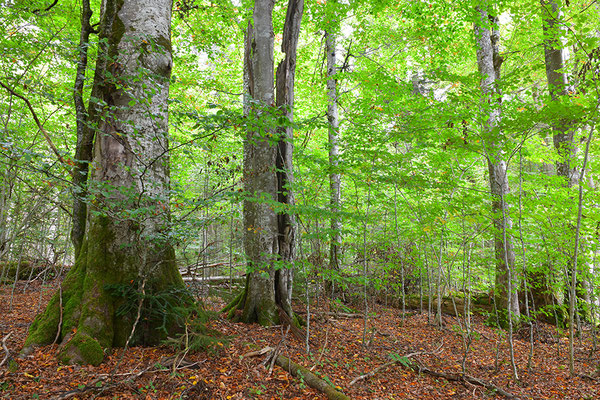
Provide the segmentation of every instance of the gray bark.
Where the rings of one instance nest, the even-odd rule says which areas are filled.
[[[96,102],[90,109],[89,124],[95,128],[94,156],[91,168],[89,190],[95,197],[88,215],[86,230],[79,257],[62,284],[62,290],[54,296],[44,313],[38,316],[32,325],[25,345],[27,350],[33,346],[52,342],[56,336],[62,343],[59,353],[60,360],[69,363],[99,363],[103,359],[104,349],[129,343],[155,343],[165,334],[155,329],[163,323],[151,315],[141,319],[134,336],[135,315],[115,313],[122,300],[107,291],[106,284],[129,285],[147,295],[163,293],[171,288],[183,289],[183,282],[176,266],[173,249],[168,241],[169,224],[168,113],[167,104],[171,66],[170,27],[172,0],[104,0],[100,31],[101,47],[99,52],[92,95]],[[165,327],[169,330],[177,327],[174,321]]]
[[[258,322],[264,325],[277,323],[277,312],[275,300],[274,281],[275,275],[274,264],[278,252],[277,221],[276,211],[267,203],[277,201],[277,181],[274,168],[277,148],[272,139],[274,132],[272,117],[272,109],[274,102],[273,73],[274,75],[272,13],[274,4],[274,0],[256,0],[253,15],[254,26],[249,25],[246,39],[250,47],[246,52],[248,87],[250,100],[249,121],[251,127],[246,136],[244,144],[244,156],[243,175],[244,187],[247,197],[244,201],[244,248],[248,262],[248,271],[245,298],[241,305],[243,309],[242,320],[248,322]],[[258,128],[261,121],[263,128]]]
[[[295,257],[295,246],[296,224],[293,212],[294,201],[293,186],[293,165],[292,161],[293,149],[293,130],[294,88],[297,47],[304,4],[304,0],[289,0],[287,10],[281,49],[285,55],[277,67],[276,76],[276,104],[278,113],[283,114],[287,122],[286,126],[278,128],[278,149],[276,161],[278,203],[285,205],[283,211],[279,212],[277,229],[279,249],[279,261],[283,263],[276,271],[276,279],[275,286],[277,303],[284,309],[289,316],[293,316],[291,304],[293,285],[293,264]]]
[[[562,38],[565,33],[560,24],[562,13],[556,0],[541,0],[544,18],[543,22],[544,50],[546,73],[549,91],[552,101],[559,101],[561,96],[565,96],[575,90],[570,83],[568,75],[565,71],[567,56],[567,51],[562,44]],[[560,118],[553,126],[553,139],[554,145],[560,157],[556,164],[557,174],[565,178],[568,186],[572,187],[578,183],[578,174],[574,161],[577,151],[574,141],[574,131],[568,118]]]
[[[330,185],[330,209],[332,213],[331,222],[331,228],[332,234],[330,246],[330,268],[333,270],[339,270],[342,222],[339,215],[341,200],[341,177],[338,170],[339,164],[339,121],[338,104],[337,81],[335,77],[337,72],[336,61],[336,39],[334,35],[326,32],[327,77],[328,105],[327,113],[329,125],[328,129],[329,149],[329,165],[331,170],[329,175]]]
[[[481,80],[480,84],[484,99],[482,110],[488,117],[483,129],[486,140],[485,148],[489,174],[490,190],[492,197],[492,215],[494,226],[494,235],[496,266],[496,291],[498,298],[497,305],[499,309],[508,310],[510,304],[510,313],[515,317],[520,316],[519,309],[518,295],[515,282],[510,282],[510,277],[514,278],[515,257],[513,241],[509,231],[512,227],[512,223],[506,198],[510,191],[507,172],[507,163],[503,156],[502,135],[500,131],[501,113],[501,97],[497,85],[500,78],[500,67],[502,62],[498,47],[499,34],[494,27],[496,23],[495,18],[490,18],[486,10],[479,9],[479,19],[474,26],[475,37],[477,44],[477,59]]]
[[[75,164],[73,174],[74,197],[73,202],[71,239],[74,249],[75,258],[78,257],[84,238],[87,214],[87,206],[86,201],[89,167],[93,154],[93,143],[94,131],[87,124],[87,111],[84,104],[83,91],[88,60],[88,53],[89,37],[92,30],[90,23],[92,13],[89,0],[82,0],[81,25],[77,70],[74,86],[74,99],[76,119],[77,143],[75,153]]]
[[[249,128],[244,143],[244,181],[246,196],[244,203],[244,247],[248,263],[248,272],[245,292],[231,305],[243,309],[241,320],[268,325],[277,323],[279,319],[278,306],[292,317],[291,302],[293,282],[293,271],[291,267],[295,254],[295,221],[288,207],[294,204],[293,192],[292,155],[293,88],[296,58],[296,49],[303,9],[303,0],[289,0],[283,36],[282,50],[285,56],[277,68],[277,99],[275,99],[273,62],[274,38],[272,18],[274,0],[256,0],[253,15],[254,26],[248,25],[245,41],[245,87],[247,91],[245,110],[249,120]],[[279,127],[277,121],[280,116],[286,117],[290,123]],[[283,204],[285,209],[277,213],[271,202]]]

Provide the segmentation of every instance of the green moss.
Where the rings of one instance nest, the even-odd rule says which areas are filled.
[[[269,300],[265,299],[257,305],[257,310],[255,311],[257,316],[257,321],[260,325],[265,326],[270,326],[275,325],[279,323],[279,318],[278,313],[277,306],[274,301]]]
[[[66,364],[90,364],[96,366],[102,362],[104,358],[104,352],[102,347],[97,340],[84,333],[77,332],[61,349],[58,356],[60,362]]]
[[[45,311],[37,316],[29,329],[28,336],[25,342],[24,348],[26,354],[33,346],[37,346],[49,344],[53,342],[56,336],[60,317],[59,312],[59,293],[56,293],[52,298]]]
[[[0,262],[0,271],[4,271],[5,274],[2,283],[12,283],[15,279],[20,280],[27,280],[43,271],[46,265],[37,265],[33,263],[28,260],[23,260],[19,262],[15,261],[5,262]]]

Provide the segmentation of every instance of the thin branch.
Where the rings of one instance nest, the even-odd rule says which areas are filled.
[[[51,10],[52,8],[58,4],[59,0],[54,0],[53,3],[48,6],[44,9],[36,9],[31,11],[32,13],[37,15],[41,12],[47,12]]]
[[[60,162],[67,166],[67,170],[70,175],[72,175],[72,171],[68,168],[69,164],[68,164],[60,153],[47,132],[44,128],[37,115],[32,105],[28,99],[24,96],[16,92],[4,83],[0,81],[0,86],[2,87],[14,96],[24,101],[30,111],[35,122],[39,129],[42,133],[46,140],[49,146],[57,157]]]
[[[12,332],[9,332],[2,340],[2,347],[6,354],[4,358],[0,363],[0,367],[4,366],[3,365],[11,360],[10,351],[6,345],[6,341],[9,339],[12,334]]]

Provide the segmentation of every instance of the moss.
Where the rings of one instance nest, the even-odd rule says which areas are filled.
[[[81,264],[83,262],[80,257],[73,268],[69,271],[62,284],[62,304],[63,308],[62,313],[61,334],[59,338],[63,337],[75,327],[77,327],[79,320],[79,312],[81,301],[81,283],[83,280],[83,273],[84,269]],[[60,301],[61,291],[57,291],[53,296],[50,301],[44,312],[38,315],[31,326],[24,347],[24,351],[27,352],[34,346],[44,345],[52,343],[56,338],[59,323],[61,319]],[[85,244],[82,248],[81,253],[85,253],[86,247]]]
[[[228,312],[227,313],[232,315],[234,314],[236,310],[240,308],[241,301],[245,294],[246,289],[244,289],[227,305],[221,310],[221,314],[222,313]]]
[[[257,318],[257,322],[263,326],[270,326],[275,325],[279,323],[279,319],[277,306],[274,301],[268,300],[270,299],[265,299],[257,305],[255,310]]]
[[[45,311],[37,316],[29,329],[28,336],[25,342],[23,352],[28,354],[34,346],[46,345],[53,342],[56,336],[60,317],[59,312],[59,301],[58,297],[59,293],[56,293],[52,298]]]
[[[19,262],[14,261],[6,262],[0,262],[0,271],[4,271],[4,277],[1,283],[12,283],[15,279],[20,280],[27,280],[43,271],[46,266],[44,265],[38,265],[28,260],[23,260]]]
[[[102,347],[97,340],[84,333],[77,332],[60,350],[58,355],[59,361],[65,364],[90,364],[96,366],[102,362],[104,358],[104,352]]]

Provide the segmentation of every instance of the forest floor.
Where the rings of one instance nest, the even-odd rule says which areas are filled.
[[[265,399],[327,399],[325,395],[307,386],[304,380],[294,378],[279,366],[263,366],[264,356],[243,356],[267,346],[275,347],[285,334],[281,326],[269,328],[230,322],[222,317],[209,322],[210,327],[231,338],[214,356],[203,352],[187,355],[179,367],[173,367],[174,349],[165,347],[114,349],[99,367],[58,365],[55,357],[56,345],[41,348],[25,359],[16,358],[17,365],[0,367],[0,398],[13,399]],[[459,321],[452,317],[444,316],[445,328],[438,328],[429,323],[427,314],[410,312],[402,319],[401,310],[378,305],[371,310],[366,337],[370,345],[362,347],[364,319],[330,315],[322,304],[314,307],[311,324],[311,355],[307,355],[305,344],[292,335],[287,336],[281,348],[283,355],[306,367],[353,399],[465,399],[506,398],[479,385],[463,381],[451,381],[409,368],[416,363],[433,371],[449,374],[460,374],[464,348]],[[515,357],[520,381],[514,382],[506,338],[499,330],[486,326],[482,317],[472,317],[472,341],[465,363],[466,374],[501,388],[520,399],[599,399],[600,391],[596,375],[600,366],[600,353],[592,351],[592,341],[586,337],[576,341],[575,359],[578,376],[571,378],[569,374],[566,337],[558,335],[552,326],[537,325],[531,369],[527,368],[529,353],[529,331],[516,332],[514,341]],[[23,345],[29,324],[48,301],[55,288],[55,282],[41,289],[39,283],[17,285],[12,293],[12,286],[0,286],[0,339],[10,335],[5,341],[6,348],[14,355]],[[390,361],[390,356],[399,361],[350,386],[353,379],[370,372]],[[224,303],[219,297],[211,297],[204,301],[217,311]],[[6,350],[0,350],[0,362],[5,356]],[[400,357],[413,353],[410,359]]]

